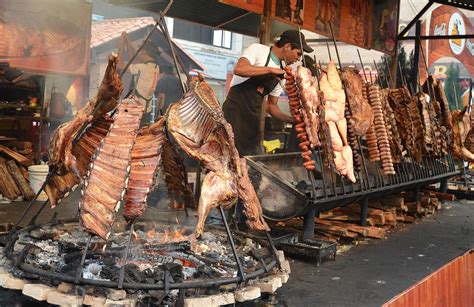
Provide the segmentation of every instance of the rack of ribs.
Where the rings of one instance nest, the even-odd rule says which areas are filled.
[[[320,88],[324,95],[325,113],[325,121],[329,128],[330,139],[334,156],[334,162],[336,169],[340,175],[345,176],[354,183],[356,180],[353,167],[353,156],[351,148],[348,143],[347,136],[347,124],[345,116],[345,110],[346,98],[340,77],[333,61],[330,61],[328,67],[327,72],[322,72],[319,83]]]
[[[120,95],[123,89],[122,82],[117,72],[116,67],[119,58],[113,54],[109,58],[107,69],[96,97],[88,102],[83,108],[78,111],[76,115],[72,120],[61,125],[55,130],[51,138],[48,151],[49,159],[48,161],[50,172],[54,171],[49,181],[45,183],[45,191],[48,196],[51,206],[55,207],[63,197],[67,196],[69,192],[78,185],[85,175],[92,155],[95,151],[98,144],[107,133],[112,120],[105,114],[115,108]],[[73,140],[77,138],[77,142],[73,145]],[[83,127],[87,127],[86,131],[82,131]]]
[[[110,234],[112,226],[129,181],[129,176],[131,168],[132,149],[136,141],[138,131],[140,122],[144,109],[142,105],[136,97],[132,97],[123,101],[119,104],[113,117],[114,121],[108,133],[101,141],[93,157],[81,192],[82,196],[79,204],[81,221],[85,230],[106,240]],[[145,156],[151,153],[140,151],[137,148],[136,153]],[[134,187],[140,187],[140,183],[135,180],[130,185]],[[133,188],[132,193],[137,190]]]
[[[219,206],[229,207],[235,203],[239,196],[244,204],[244,211],[247,217],[247,223],[253,230],[269,231],[269,227],[263,219],[261,206],[247,173],[245,160],[240,158],[234,143],[234,136],[231,126],[225,121],[221,107],[214,93],[201,75],[188,79],[188,90],[180,101],[170,106],[166,115],[166,123],[168,130],[183,150],[191,157],[201,162],[206,173],[203,179],[201,194],[198,205],[198,222],[195,230],[196,238],[200,237],[203,231],[205,221],[211,209]]]
[[[146,208],[146,203],[147,197],[154,183],[155,179],[162,157],[161,153],[163,144],[166,138],[164,130],[164,120],[161,116],[154,124],[144,127],[139,130],[134,144],[131,153],[130,171],[127,188],[124,198],[124,206],[123,215],[127,222],[132,222],[142,215]]]

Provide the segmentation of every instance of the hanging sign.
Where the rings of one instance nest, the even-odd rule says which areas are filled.
[[[336,39],[352,45],[356,45],[368,49],[373,48],[374,43],[376,49],[386,53],[393,53],[395,50],[395,38],[397,33],[398,15],[398,1],[350,0],[297,0],[293,1],[283,0],[274,0],[272,7],[272,16],[277,20],[285,22],[296,26],[300,26],[304,29],[321,34],[327,37],[332,37],[330,26],[331,25]],[[373,30],[378,32],[372,35]]]
[[[438,60],[445,57],[456,59],[465,66],[470,75],[474,76],[474,39],[457,39],[436,39],[422,41],[422,46],[427,57],[428,66],[430,67]],[[440,6],[431,12],[431,15],[426,18],[429,22],[422,22],[422,35],[463,35],[467,33],[474,33],[474,27],[466,16],[458,9],[447,6]]]
[[[37,72],[45,72],[62,73],[76,75],[87,75],[88,69],[92,4],[83,1],[44,0],[40,1],[34,0],[1,0],[0,5],[0,62],[8,62],[10,66]]]
[[[375,0],[373,4],[371,39],[371,48],[391,55],[395,54],[397,44],[396,39],[398,32],[398,23],[399,1],[387,0]]]

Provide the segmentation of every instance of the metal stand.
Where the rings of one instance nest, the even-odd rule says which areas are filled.
[[[421,186],[417,185],[413,192],[414,193],[413,198],[414,202],[419,202],[420,200],[420,187]]]
[[[280,269],[281,267],[281,263],[278,256],[277,251],[272,238],[271,237],[270,232],[265,232],[266,234],[267,239],[270,246],[271,251],[277,263],[277,265]],[[263,259],[262,260],[262,264],[264,264]],[[265,264],[264,267],[266,268]]]
[[[121,268],[120,269],[118,281],[118,289],[122,289],[123,288],[123,284],[125,271],[125,267],[127,263],[129,253],[131,242],[132,235],[134,231],[134,222],[132,222],[130,226],[126,248],[124,254],[123,260],[123,264]]]
[[[22,213],[13,226],[9,233],[4,239],[2,243],[5,245],[6,249],[10,249],[12,246],[13,242],[12,237],[14,233],[18,230],[19,225],[26,216],[27,214],[31,209],[34,203],[37,199],[43,190],[45,186],[50,179],[55,169],[51,170],[50,170],[45,180],[39,190]],[[40,208],[40,210],[37,214],[38,216],[40,211],[41,213],[42,208]],[[43,204],[43,208],[45,206],[46,202]],[[34,216],[34,219],[36,219],[36,216]]]
[[[447,193],[448,185],[448,180],[449,179],[445,178],[440,181],[440,192],[443,193]]]
[[[309,211],[304,215],[303,228],[304,229],[303,236],[303,240],[309,240],[313,239],[314,236],[315,222],[314,220],[316,212],[316,207],[313,205]]]
[[[82,272],[87,254],[87,253],[89,249],[92,237],[92,234],[89,234],[89,236],[84,250],[82,256],[80,264],[78,268],[77,267],[76,275],[74,281],[75,284],[78,284],[82,277]]]
[[[43,211],[46,206],[49,202],[49,199],[45,201],[44,202],[41,206],[37,212],[32,218],[28,224],[28,226],[31,226],[36,224],[36,221],[41,212]]]
[[[199,200],[201,192],[201,176],[202,168],[200,162],[196,171],[196,174],[194,188],[193,194],[194,192],[194,198],[196,202],[199,202]]]
[[[234,241],[228,224],[225,215],[224,209],[220,205],[219,207],[220,213],[225,227],[230,244],[237,264],[238,268],[239,275],[242,282],[246,282],[246,277],[236,249]]]
[[[366,197],[359,203],[360,205],[361,210],[360,217],[360,225],[362,226],[366,226],[367,224],[368,205],[368,198]]]

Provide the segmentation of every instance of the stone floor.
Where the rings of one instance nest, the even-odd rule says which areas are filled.
[[[394,231],[389,232],[386,240],[371,240],[366,244],[355,246],[337,257],[335,261],[326,261],[319,267],[313,262],[301,259],[291,259],[292,271],[289,282],[277,291],[276,295],[244,305],[254,306],[379,306],[435,270],[470,248],[474,248],[474,201],[460,201],[444,203],[443,208],[431,216],[412,224],[406,224],[399,227]],[[163,214],[163,204],[149,210],[145,216],[147,220],[154,221],[158,220],[177,221],[182,225],[186,224],[193,225],[195,221],[194,211],[187,219],[182,213]],[[45,306],[22,297],[20,293],[0,289],[0,306]],[[15,222],[26,206],[22,201],[0,205],[0,223]],[[60,218],[74,217],[77,213],[78,194],[75,193],[57,207],[56,211]],[[39,221],[48,221],[53,211],[48,208],[40,216]],[[33,205],[39,209],[40,203]]]

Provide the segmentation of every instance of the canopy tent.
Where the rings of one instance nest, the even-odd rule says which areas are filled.
[[[127,32],[132,39],[143,39],[155,24],[155,20],[151,17],[138,17],[134,18],[110,19],[94,22],[91,29],[91,50],[96,53],[108,52],[112,49],[116,49],[120,37],[122,32]],[[161,54],[158,60],[158,64],[173,65],[171,51],[167,39],[160,29],[156,29],[150,39],[157,45]],[[188,71],[196,69],[203,70],[204,68],[192,55],[187,52],[177,43],[173,41],[174,48],[183,64]]]
[[[177,18],[225,30],[251,36],[258,36],[262,18],[261,15],[219,2],[218,0],[174,0],[171,6],[165,16]],[[116,5],[123,5],[137,9],[150,11],[158,13],[165,10],[170,1],[166,0],[151,0],[147,1],[139,0],[106,0],[108,3]]]

